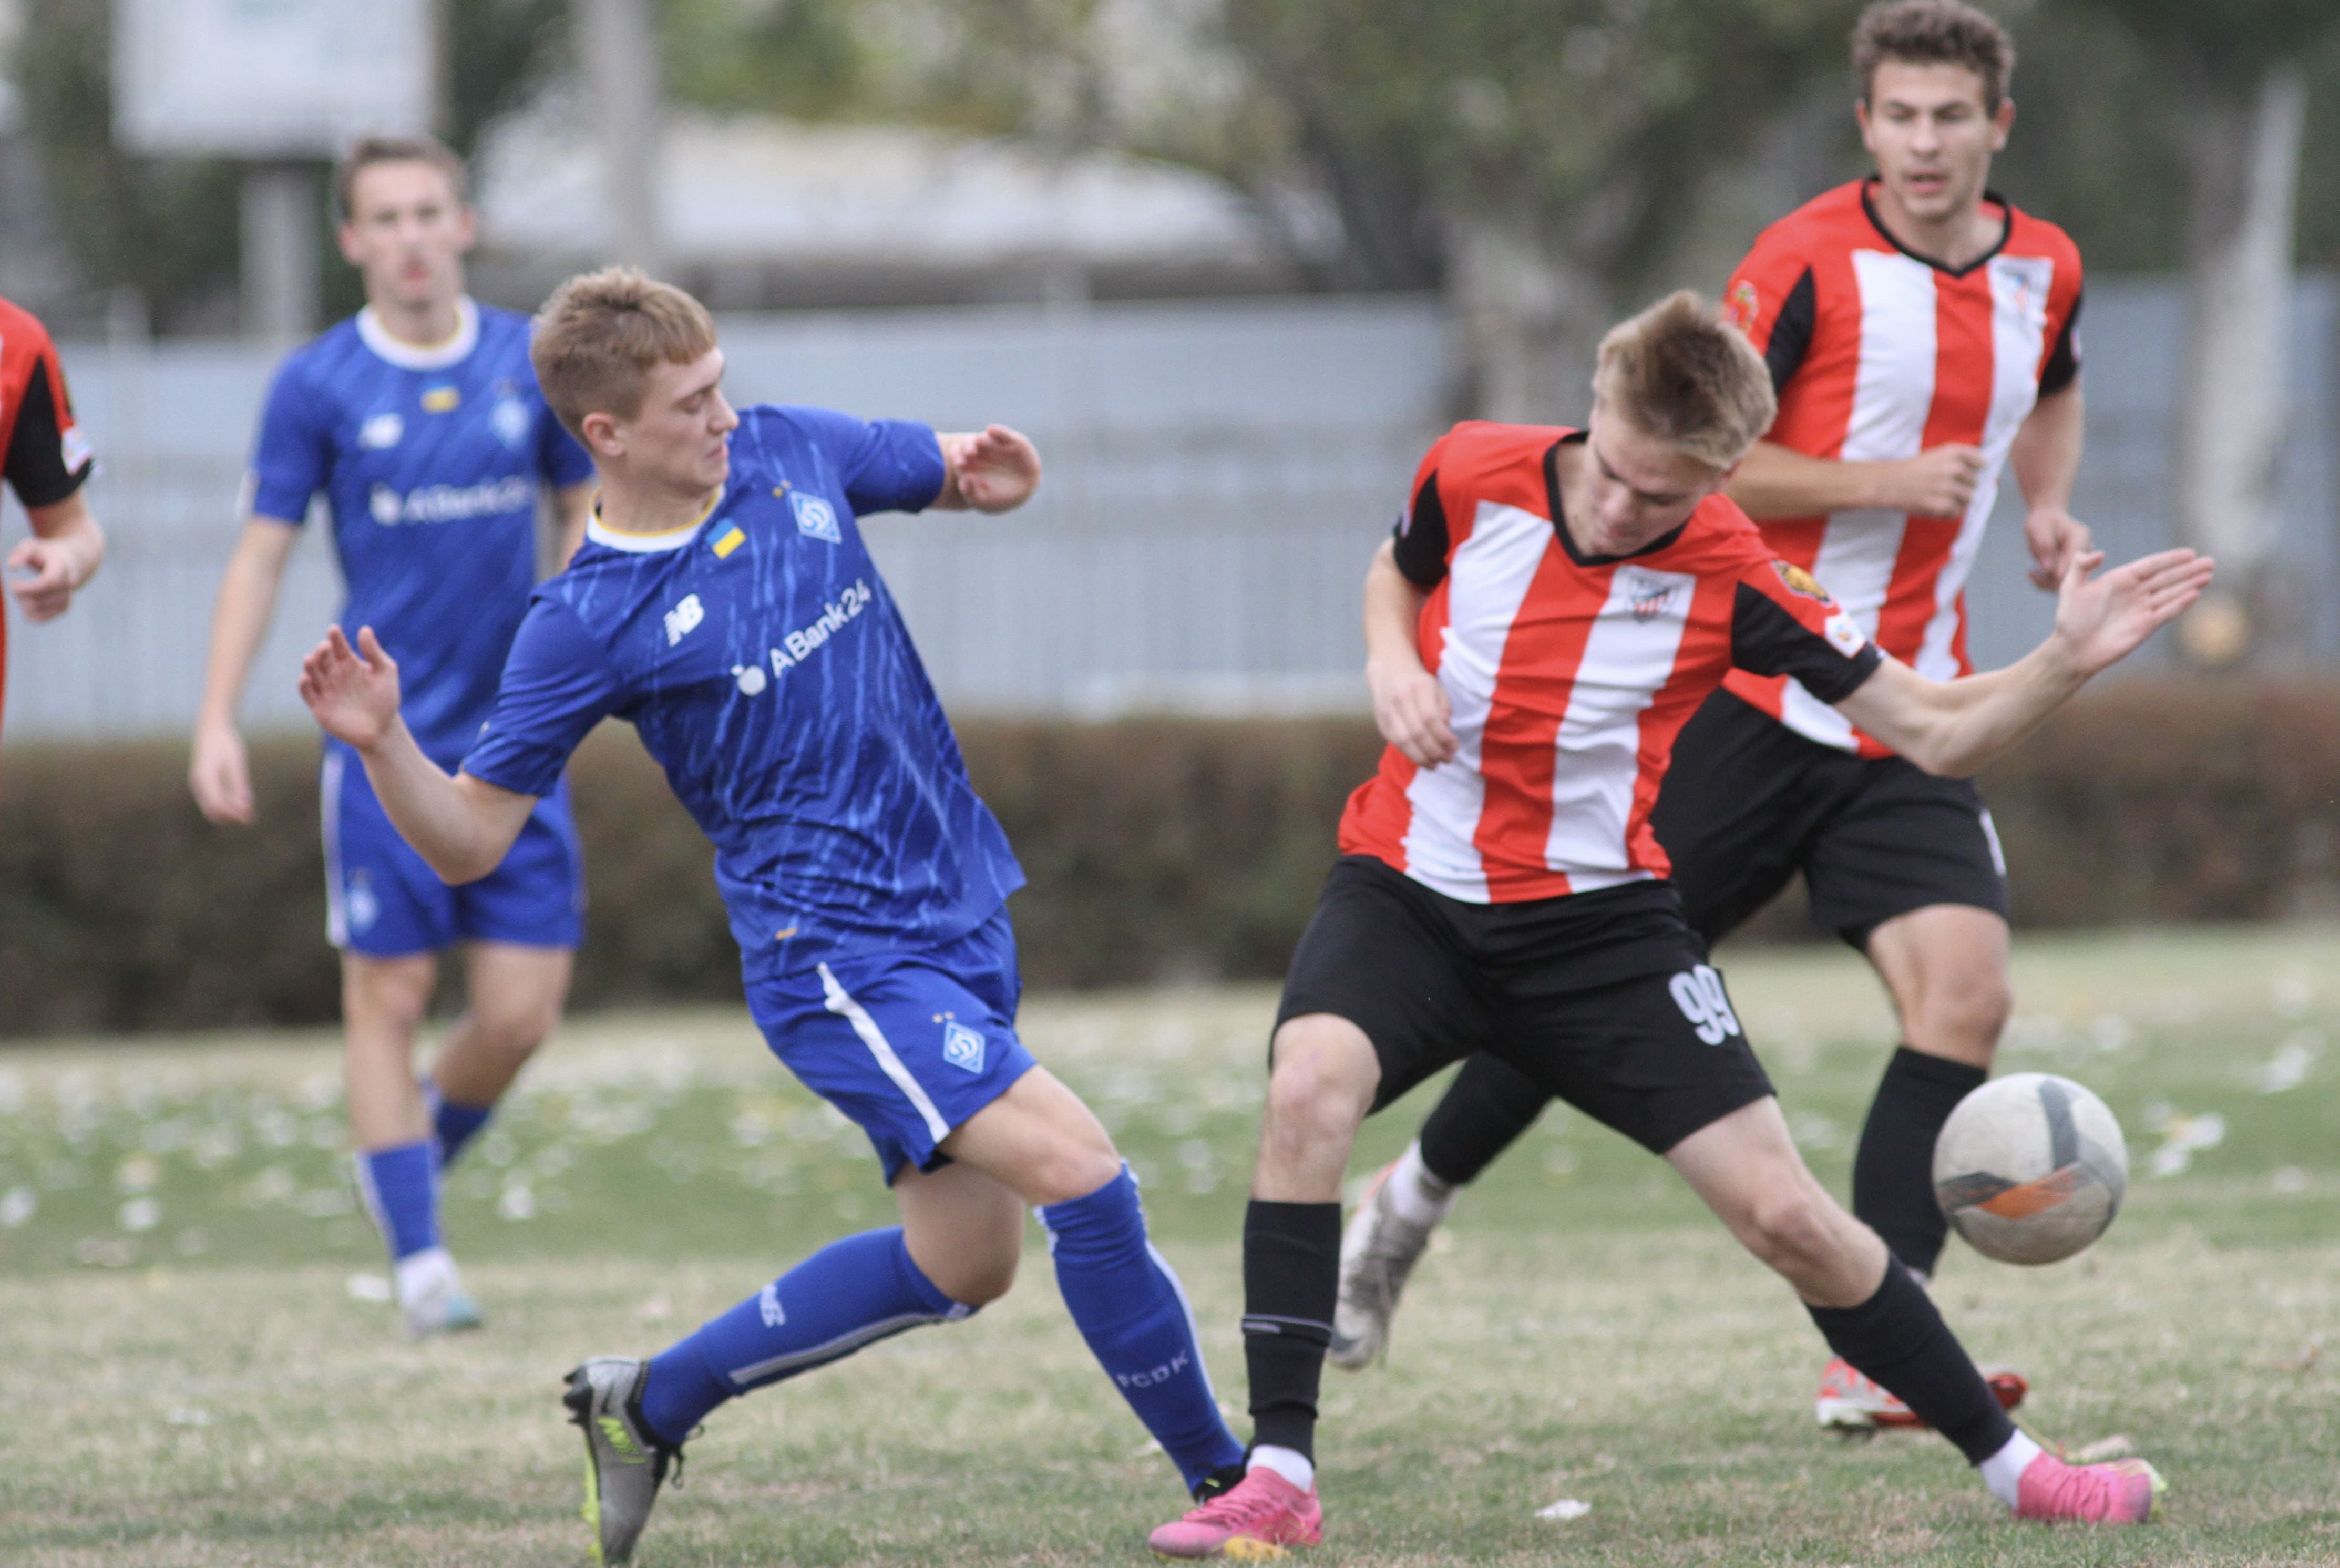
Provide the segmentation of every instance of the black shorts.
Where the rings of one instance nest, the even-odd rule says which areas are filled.
[[[2007,918],[2009,907],[2004,862],[1990,817],[1970,779],[1935,778],[1899,757],[1867,759],[1810,740],[1731,693],[1717,690],[1681,729],[1651,820],[1668,854],[1689,925],[1711,944],[1768,904],[1800,869],[1806,878],[1813,922],[1862,950],[1878,925],[1918,908],[1940,904],[1972,906]]]
[[[1483,1049],[1592,1117],[1661,1154],[1700,1128],[1774,1093],[1669,884],[1659,880],[1522,904],[1473,904],[1444,897],[1370,857],[1346,856],[1333,868],[1291,964],[1276,1023],[1309,1014],[1333,1014],[1357,1025],[1372,1041],[1382,1067],[1375,1112],[1450,1063]]]

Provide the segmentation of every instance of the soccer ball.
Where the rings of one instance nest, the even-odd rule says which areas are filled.
[[[1948,1220],[1975,1249],[1996,1260],[2022,1265],[2042,1265],[2067,1258],[2091,1245],[2112,1223],[2125,1193],[2128,1161],[2120,1126],[2104,1102],[2079,1083],[2050,1074],[2025,1073],[1997,1079],[1970,1093],[1956,1107],[1938,1139],[1931,1166],[1938,1201]]]

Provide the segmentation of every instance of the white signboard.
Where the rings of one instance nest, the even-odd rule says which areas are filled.
[[[114,104],[115,140],[126,148],[148,154],[269,159],[334,156],[357,136],[371,132],[404,133],[427,129],[431,118],[433,75],[432,0],[114,0]]]

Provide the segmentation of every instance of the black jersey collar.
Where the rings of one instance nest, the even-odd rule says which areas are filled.
[[[1878,234],[1900,253],[1953,278],[1964,278],[2000,254],[2010,242],[2015,215],[2015,206],[2003,196],[1987,187],[1982,200],[1998,204],[2004,215],[1999,237],[1987,251],[1964,267],[1956,267],[1909,248],[1886,227],[1874,204],[1872,191],[1878,180],[1872,175],[1860,182],[1860,202],[1862,210]]]
[[[1587,554],[1581,552],[1565,525],[1557,462],[1561,446],[1589,442],[1589,430],[1576,430],[1562,436],[1547,449],[1542,461],[1552,522],[1562,547],[1572,563],[1580,567],[1600,567],[1663,551],[1678,541],[1689,524],[1688,519],[1673,530],[1634,551],[1621,554]]]

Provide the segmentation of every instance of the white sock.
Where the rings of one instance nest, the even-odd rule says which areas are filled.
[[[1408,1146],[1387,1183],[1393,1210],[1399,1217],[1413,1225],[1433,1226],[1444,1221],[1461,1190],[1430,1172],[1422,1158],[1419,1140]]]
[[[431,1295],[450,1287],[457,1277],[452,1256],[443,1245],[423,1249],[396,1260],[393,1269],[397,1298],[402,1306],[412,1306]]]
[[[1313,1487],[1314,1467],[1311,1459],[1294,1450],[1276,1445],[1258,1445],[1250,1450],[1246,1469],[1268,1468],[1303,1492]]]
[[[1995,1497],[2011,1509],[2018,1505],[2020,1475],[2043,1451],[2036,1442],[2018,1430],[1998,1452],[1981,1462],[1978,1466],[1988,1487]]]

